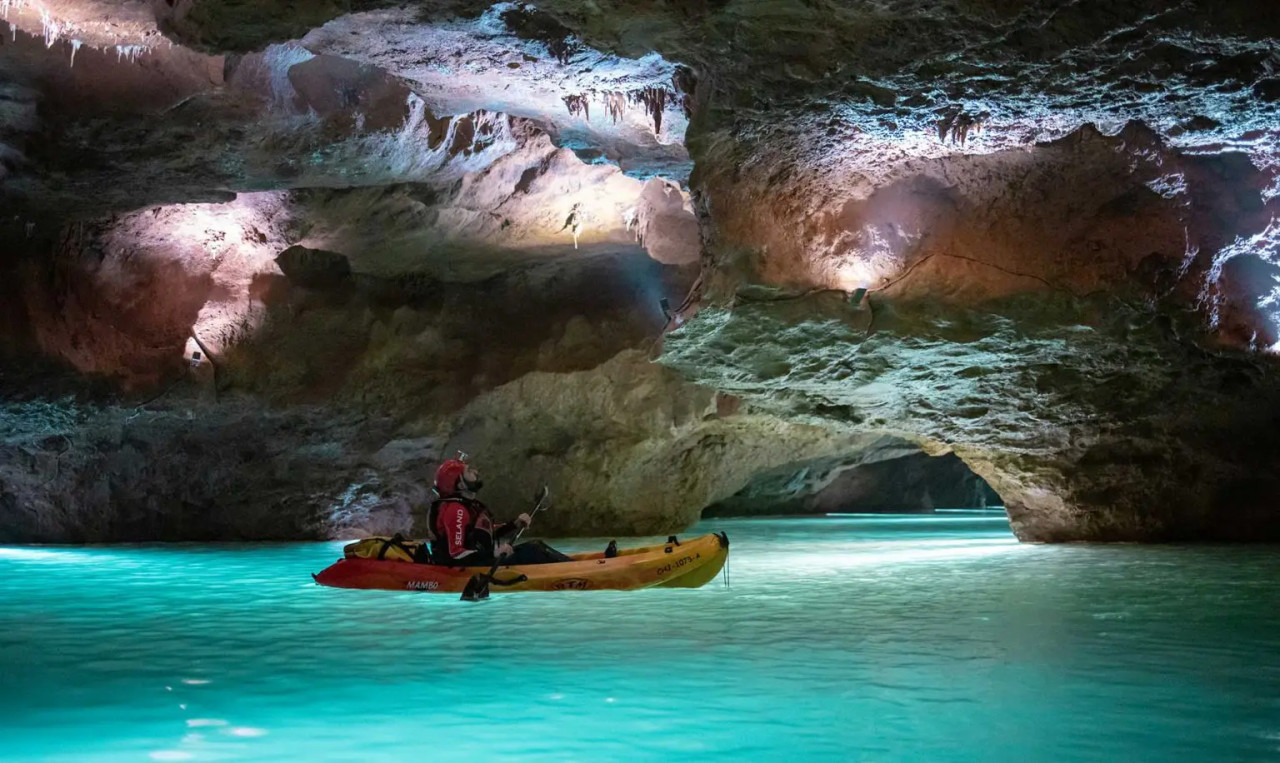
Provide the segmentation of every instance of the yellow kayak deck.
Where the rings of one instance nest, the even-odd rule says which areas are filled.
[[[607,559],[603,551],[569,554],[571,561],[532,565],[498,566],[491,583],[493,593],[536,591],[588,590],[631,590],[654,587],[691,588],[701,587],[717,576],[727,560],[729,548],[727,534],[705,534],[693,539],[619,550],[616,556]],[[344,558],[312,577],[321,585],[344,588],[424,591],[460,594],[473,575],[488,573],[488,567],[460,567],[360,558]]]

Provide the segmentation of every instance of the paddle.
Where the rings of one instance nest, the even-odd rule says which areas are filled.
[[[489,597],[490,583],[498,568],[502,563],[502,559],[498,558],[486,574],[472,576],[464,588],[460,601],[480,601]],[[544,502],[549,494],[548,488],[544,485],[535,496],[535,506],[530,515],[530,521],[544,506]],[[528,526],[520,529],[511,543],[513,547]]]

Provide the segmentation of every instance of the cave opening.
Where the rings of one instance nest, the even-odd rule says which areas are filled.
[[[702,512],[702,519],[738,517],[784,517],[865,514],[989,514],[1005,516],[1003,500],[987,481],[975,473],[954,452],[933,457],[922,450],[869,461],[863,453],[789,463],[757,474],[738,491],[705,507]]]

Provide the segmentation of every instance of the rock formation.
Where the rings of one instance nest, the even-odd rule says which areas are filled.
[[[781,467],[757,473],[746,486],[732,496],[707,506],[703,517],[878,512],[909,513],[931,513],[937,509],[974,509],[1000,506],[1000,497],[953,453],[935,457],[919,452],[883,460],[866,460],[866,451],[859,451],[852,463],[848,458],[830,457],[787,463]]]
[[[874,503],[866,485],[949,462],[958,486],[989,483],[1025,541],[1280,538],[1280,228],[1279,15],[1247,0],[923,3],[918,0],[741,3],[604,0],[245,3],[219,0],[5,0],[0,50],[0,385],[7,393],[0,479],[0,539],[311,537],[409,526],[424,503],[423,474],[454,447],[482,453],[511,482],[493,497],[514,510],[537,481],[552,481],[562,504],[547,520],[556,532],[646,532],[678,529],[708,507],[825,509],[838,502]],[[29,371],[51,362],[80,377],[70,403]]]

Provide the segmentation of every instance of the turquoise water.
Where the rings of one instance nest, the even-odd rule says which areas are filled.
[[[666,760],[681,758],[984,761],[1157,760],[1260,760],[1280,757],[1280,556],[1274,548],[1024,546],[1014,542],[1000,516],[953,516],[714,521],[733,539],[730,589],[718,581],[700,590],[510,595],[477,605],[425,594],[332,590],[312,585],[309,575],[340,556],[340,544],[62,548],[0,548],[0,756],[7,760],[389,759]]]

